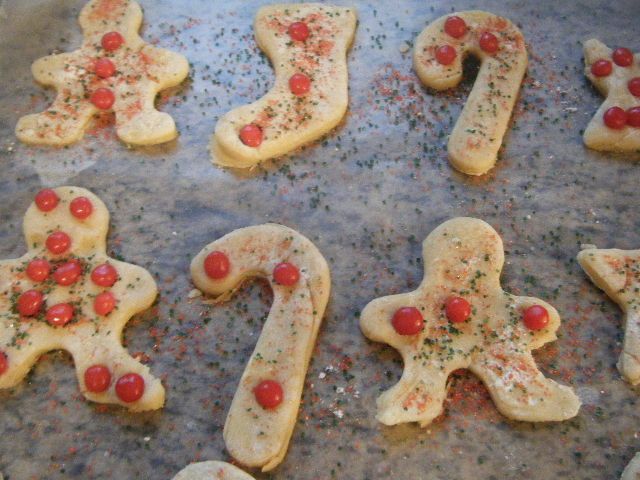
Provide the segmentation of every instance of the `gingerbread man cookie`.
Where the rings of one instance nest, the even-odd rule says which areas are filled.
[[[116,131],[119,138],[128,144],[139,145],[157,144],[171,140],[178,134],[171,115],[155,110],[154,101],[158,91],[180,84],[188,75],[188,64],[184,56],[144,43],[138,34],[142,19],[141,7],[133,0],[91,0],[81,11],[79,19],[84,35],[81,48],[70,53],[48,56],[35,61],[31,71],[38,82],[56,89],[58,94],[52,105],[44,112],[21,117],[16,127],[16,136],[25,143],[58,146],[70,144],[79,140],[93,115],[101,111],[113,111],[115,115]]]
[[[481,175],[487,172],[494,166],[527,66],[528,59],[523,35],[517,27],[507,19],[482,11],[465,11],[441,17],[426,27],[417,38],[414,53],[414,67],[420,79],[427,86],[440,91],[454,87],[462,80],[464,58],[469,53],[479,58],[481,65],[473,88],[449,138],[448,151],[450,161],[457,170],[470,175]]]
[[[552,306],[539,299],[512,295],[503,291],[500,284],[500,275],[504,260],[502,241],[496,231],[484,221],[471,218],[455,218],[444,223],[434,230],[423,243],[425,276],[418,289],[412,292],[380,298],[369,303],[361,314],[360,324],[363,332],[371,340],[387,343],[399,351],[404,359],[404,371],[400,382],[378,398],[378,420],[387,425],[417,421],[424,427],[442,412],[449,373],[460,368],[468,368],[483,380],[501,414],[513,419],[525,421],[559,421],[576,416],[581,403],[571,389],[546,378],[538,369],[530,351],[556,339],[555,333],[560,325],[559,315]]]
[[[109,213],[102,201],[90,191],[76,187],[60,187],[40,191],[25,215],[24,230],[28,252],[19,259],[0,261],[0,388],[14,387],[21,381],[42,353],[62,348],[72,354],[82,394],[88,399],[100,403],[120,404],[133,411],[153,410],[163,407],[165,393],[161,382],[150,374],[149,369],[129,355],[121,344],[122,330],[132,316],[150,307],[158,292],[152,276],[143,268],[109,258],[106,253],[106,238],[109,221]]]
[[[335,127],[343,117],[348,107],[348,76],[346,53],[353,40],[356,26],[356,14],[353,9],[313,3],[300,4],[285,4],[266,6],[259,10],[255,20],[255,34],[258,45],[272,60],[276,75],[275,84],[265,96],[253,103],[230,111],[218,121],[210,146],[214,163],[225,166],[244,168],[252,167],[262,161],[283,155],[320,137]]]
[[[640,150],[640,54],[635,55],[627,48],[619,48],[612,50],[597,39],[590,39],[584,43],[585,74],[593,84],[606,98],[586,128],[583,138],[586,146],[595,150],[608,151],[633,151]]]
[[[228,299],[247,277],[261,276],[268,279],[273,290],[274,301],[254,351],[243,374],[229,411],[224,428],[224,437],[228,452],[243,465],[269,471],[283,461],[294,428],[307,369],[330,292],[330,273],[325,259],[312,242],[294,230],[278,224],[265,224],[236,230],[205,247],[191,262],[191,271],[194,283],[202,291],[215,295],[221,300]]]
[[[226,462],[214,461],[208,461],[191,464],[179,472],[172,480],[255,480],[254,478],[238,468]]]
[[[598,249],[590,247],[581,251],[577,257],[578,262],[594,284],[601,289],[614,301],[618,304],[625,314],[624,326],[625,330],[623,349],[618,362],[618,370],[628,382],[634,385],[640,383],[640,250]]]

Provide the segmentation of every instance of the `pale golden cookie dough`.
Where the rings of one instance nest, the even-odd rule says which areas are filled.
[[[233,465],[224,462],[216,461],[208,461],[191,464],[179,472],[172,480],[255,480],[253,477]]]

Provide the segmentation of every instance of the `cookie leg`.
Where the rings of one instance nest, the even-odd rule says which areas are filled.
[[[625,335],[624,339],[623,350],[618,361],[618,369],[624,378],[633,385],[640,383],[640,357],[634,352],[640,352],[640,315],[636,312],[630,310],[625,317]]]

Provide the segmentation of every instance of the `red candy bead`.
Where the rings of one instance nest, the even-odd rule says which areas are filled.
[[[105,391],[109,387],[111,380],[111,374],[108,368],[103,365],[93,365],[86,370],[84,374],[84,382],[88,391],[95,393],[100,393]]]
[[[486,52],[490,54],[497,52],[499,47],[499,43],[497,37],[493,34],[489,32],[483,32],[479,39],[479,44],[481,49]]]
[[[539,305],[534,305],[529,307],[524,311],[523,316],[523,320],[526,327],[531,330],[540,330],[546,327],[549,321],[549,316],[547,310],[543,306]]]
[[[627,122],[627,113],[621,108],[616,106],[610,108],[606,110],[603,116],[603,119],[606,126],[612,129],[616,129],[616,130],[624,128]]]
[[[448,65],[452,63],[455,59],[457,55],[455,48],[454,48],[449,45],[444,45],[437,48],[435,52],[435,57],[438,62],[443,65]]]
[[[93,206],[91,201],[87,197],[81,196],[73,199],[70,203],[69,209],[71,214],[75,217],[82,220],[90,216],[93,210]]]
[[[424,320],[422,315],[418,309],[414,307],[404,307],[397,310],[392,317],[392,324],[397,333],[401,335],[414,335],[419,333],[423,330]]]
[[[636,106],[627,110],[626,114],[627,118],[627,125],[631,126],[632,127],[640,127],[640,106]]]
[[[94,309],[95,313],[101,316],[105,316],[109,314],[115,307],[115,299],[114,295],[110,292],[104,292],[97,295],[94,300]]]
[[[56,254],[61,254],[65,252],[70,248],[71,244],[71,239],[65,232],[57,231],[50,234],[47,238],[45,243],[47,248],[51,253]]]
[[[207,276],[212,279],[217,280],[221,279],[227,276],[230,270],[230,261],[225,253],[218,251],[213,251],[207,255],[204,261],[204,269]]]
[[[636,77],[628,81],[628,88],[631,94],[637,97],[640,97],[640,77]]]
[[[445,307],[445,311],[446,315],[450,322],[455,323],[460,323],[464,322],[468,319],[471,314],[471,307],[468,301],[461,297],[450,297],[446,302]]]
[[[290,25],[288,29],[288,33],[293,41],[305,41],[308,37],[310,33],[307,25],[303,22],[295,22]]]
[[[446,19],[444,26],[444,31],[449,35],[455,38],[461,38],[465,34],[467,30],[467,26],[464,20],[457,16],[451,16]]]
[[[119,378],[115,386],[116,394],[123,402],[130,403],[139,400],[144,393],[145,387],[144,379],[138,374],[134,373],[128,373]]]
[[[22,316],[28,317],[36,315],[40,310],[44,301],[42,293],[36,290],[28,290],[23,293],[18,297],[16,306],[19,313]]]
[[[74,309],[72,305],[65,303],[61,303],[53,306],[48,309],[46,313],[46,318],[47,322],[53,326],[63,326],[69,322],[73,317],[74,313]]]
[[[248,124],[241,128],[239,134],[240,140],[246,145],[250,147],[258,147],[262,142],[263,138],[263,134],[262,130],[259,126],[252,124]]]
[[[51,189],[43,189],[36,194],[35,198],[35,202],[38,209],[44,212],[48,212],[52,210],[57,206],[59,202],[59,198],[55,191]]]
[[[309,77],[305,75],[300,73],[296,73],[290,77],[289,82],[289,86],[292,93],[299,96],[303,95],[309,92],[311,85],[311,81]]]
[[[115,74],[116,69],[113,62],[107,58],[101,58],[96,61],[94,67],[94,71],[98,77],[104,78],[108,78]]]
[[[73,284],[81,277],[82,273],[82,268],[79,262],[75,260],[72,260],[58,267],[53,274],[54,281],[59,285],[64,286],[69,286]]]
[[[8,369],[9,367],[9,362],[6,353],[2,352],[0,352],[0,375],[4,374]]]
[[[91,278],[94,283],[99,286],[104,287],[111,287],[117,281],[118,277],[118,273],[116,269],[111,264],[105,263],[95,267],[91,274]]]
[[[278,264],[274,267],[273,274],[274,281],[279,284],[285,286],[291,286],[297,283],[299,279],[300,275],[298,268],[294,265],[290,263],[284,262]]]
[[[109,89],[105,88],[98,88],[91,94],[90,99],[91,103],[98,108],[103,110],[107,110],[111,108],[115,101],[115,96],[113,92]]]
[[[41,282],[47,279],[50,271],[50,265],[48,261],[44,259],[37,259],[37,258],[28,263],[26,269],[26,273],[29,278],[30,279],[35,282]]]
[[[101,44],[103,48],[107,51],[115,51],[124,43],[124,39],[122,35],[118,32],[112,31],[104,34],[101,40]]]
[[[613,52],[612,57],[614,62],[619,66],[623,67],[627,67],[631,65],[633,61],[633,53],[629,49],[622,47],[616,48]]]
[[[593,63],[591,67],[591,73],[598,77],[602,77],[610,75],[612,72],[612,64],[609,60],[601,59]]]
[[[283,399],[283,391],[281,386],[278,382],[271,380],[263,380],[253,390],[257,402],[265,409],[273,409],[282,403]]]

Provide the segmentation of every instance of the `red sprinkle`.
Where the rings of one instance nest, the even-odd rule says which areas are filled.
[[[629,109],[628,109],[626,113],[627,117],[627,125],[631,126],[632,127],[640,127],[640,106],[636,106]]]
[[[290,25],[288,29],[288,33],[292,39],[292,40],[297,41],[304,41],[308,38],[310,33],[307,25],[303,22],[295,22]]]
[[[225,253],[218,251],[213,251],[207,255],[204,261],[204,269],[207,276],[212,279],[217,280],[224,278],[227,276],[230,270],[230,261]]]
[[[115,96],[113,92],[109,89],[105,88],[98,88],[91,94],[90,99],[91,103],[95,105],[98,109],[106,110],[110,109],[113,105],[115,101]]]
[[[627,115],[625,111],[620,107],[614,106],[605,111],[603,118],[605,125],[610,128],[618,130],[624,128],[627,122]]]
[[[38,209],[44,212],[48,212],[56,208],[59,202],[59,198],[55,191],[51,189],[43,189],[36,194],[35,198],[35,202]]]
[[[466,321],[471,314],[471,307],[468,301],[461,297],[451,297],[446,301],[445,308],[446,315],[450,322],[455,323],[462,323]]]
[[[601,59],[593,63],[591,67],[591,73],[595,76],[600,77],[609,76],[612,72],[612,64],[609,60]]]
[[[444,31],[449,35],[455,38],[461,38],[465,34],[467,30],[467,26],[464,20],[457,16],[450,16],[445,20],[444,27]]]
[[[50,265],[48,261],[44,259],[40,259],[36,258],[29,263],[26,268],[26,274],[32,281],[37,282],[41,282],[47,279],[50,272]]]
[[[101,316],[105,316],[109,314],[115,307],[115,303],[116,303],[114,295],[110,292],[102,292],[95,297],[94,302],[94,309],[95,313]]]
[[[443,65],[450,65],[455,59],[457,55],[455,48],[449,45],[444,45],[437,48],[435,52],[435,57],[438,62]]]
[[[44,298],[42,293],[36,290],[27,290],[18,297],[16,307],[21,316],[29,317],[38,314],[44,301]]]
[[[9,367],[9,361],[7,356],[5,352],[0,352],[0,375],[4,374],[7,371]]]
[[[107,51],[116,51],[124,42],[123,36],[119,32],[113,31],[104,34],[101,40],[101,44],[103,48]]]
[[[72,305],[65,303],[61,303],[53,306],[48,309],[46,313],[46,318],[47,322],[53,326],[63,326],[72,320],[74,313],[74,309]]]
[[[117,396],[124,402],[129,403],[134,402],[140,399],[144,393],[145,387],[144,379],[138,374],[134,373],[128,373],[119,378],[115,386]]]
[[[84,374],[84,382],[88,391],[95,393],[100,393],[106,391],[111,382],[111,374],[108,368],[103,365],[93,365],[86,370]]]
[[[640,97],[640,77],[636,77],[628,81],[628,88],[631,94],[637,97]]]
[[[65,252],[70,248],[71,244],[71,239],[65,232],[57,231],[50,234],[47,238],[45,243],[47,248],[51,253],[56,254],[61,254]]]
[[[479,44],[481,49],[486,52],[490,54],[497,52],[499,47],[499,43],[497,37],[493,34],[489,32],[483,32],[479,39]]]
[[[90,216],[93,210],[93,206],[91,201],[87,197],[81,196],[73,199],[70,203],[69,209],[72,215],[77,218],[83,220]]]
[[[54,280],[58,285],[65,286],[69,286],[73,284],[81,277],[82,273],[82,268],[80,264],[77,260],[72,260],[61,265],[54,271],[53,276]]]
[[[546,327],[549,321],[549,316],[547,310],[543,306],[539,305],[534,305],[529,307],[524,311],[523,316],[523,320],[525,325],[528,329],[536,331],[542,329]]]
[[[397,333],[401,335],[416,335],[422,331],[424,324],[424,320],[419,310],[414,307],[402,307],[395,312],[392,318],[392,324]]]
[[[265,409],[273,409],[282,403],[283,399],[283,390],[280,384],[273,380],[263,380],[253,390],[257,402]]]
[[[633,61],[633,53],[628,49],[623,47],[619,47],[614,50],[612,56],[614,62],[619,66],[623,67],[627,67],[631,65]]]
[[[110,59],[106,58],[101,58],[96,61],[94,67],[94,71],[98,77],[103,78],[108,78],[115,74],[116,69],[114,63]]]
[[[295,95],[299,96],[304,95],[309,92],[311,85],[311,81],[309,77],[305,75],[300,73],[296,73],[290,77],[289,81],[289,85],[291,92]]]
[[[285,286],[291,286],[297,283],[300,276],[298,268],[294,265],[288,262],[284,262],[278,264],[274,267],[273,274],[274,281],[279,284]]]
[[[258,147],[262,142],[263,138],[263,134],[262,130],[259,126],[252,124],[248,124],[241,128],[239,134],[240,140],[246,145],[250,147]]]
[[[111,287],[118,279],[118,273],[114,266],[108,263],[104,263],[95,267],[91,274],[91,278],[94,283],[99,286],[104,287]]]

